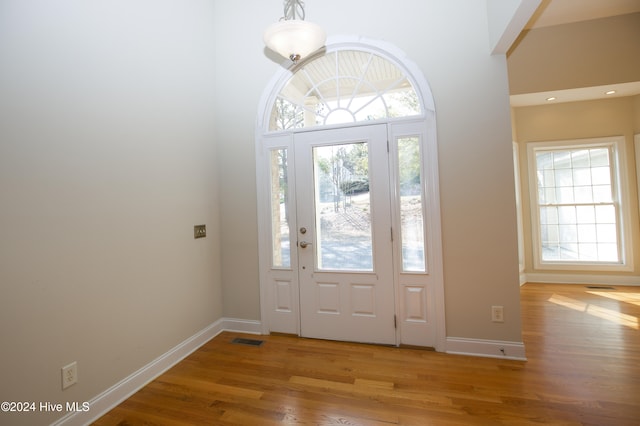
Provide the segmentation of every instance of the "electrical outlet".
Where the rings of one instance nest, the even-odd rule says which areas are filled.
[[[503,306],[492,306],[491,309],[491,314],[492,322],[504,322],[504,317]]]
[[[194,237],[195,239],[199,238],[203,238],[206,237],[206,225],[195,225],[194,228]]]
[[[65,389],[74,384],[78,381],[77,363],[75,361],[61,368],[62,374],[62,389]]]

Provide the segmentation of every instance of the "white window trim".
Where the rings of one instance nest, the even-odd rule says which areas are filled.
[[[638,198],[638,206],[640,212],[640,133],[634,135],[634,147],[635,157],[636,175],[636,179]]]
[[[621,271],[634,271],[631,229],[631,221],[629,203],[629,195],[628,174],[626,164],[625,139],[623,135],[609,137],[529,143],[527,147],[530,202],[531,216],[531,235],[534,269],[541,270]],[[615,191],[617,198],[616,202],[619,206],[619,215],[618,219],[620,229],[621,261],[617,263],[595,262],[542,261],[540,234],[540,224],[535,152],[541,149],[565,149],[584,148],[590,146],[603,146],[605,145],[613,146],[613,156],[612,160],[614,167]]]
[[[525,258],[524,233],[522,203],[521,181],[520,160],[520,151],[518,143],[515,141],[512,142],[513,152],[515,186],[516,211],[517,217],[518,245],[519,272],[521,276],[521,280],[522,282],[522,275],[525,271]]]

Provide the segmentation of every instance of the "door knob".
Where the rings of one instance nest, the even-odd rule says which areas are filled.
[[[304,241],[300,241],[302,242],[299,242],[299,246],[302,248],[306,248],[308,245],[312,245],[312,243]]]

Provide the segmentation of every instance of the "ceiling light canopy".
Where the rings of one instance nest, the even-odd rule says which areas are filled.
[[[267,47],[284,57],[296,62],[314,52],[324,46],[326,39],[326,33],[319,25],[305,21],[304,1],[300,0],[284,0],[284,16],[277,22],[271,25],[265,30],[263,38]]]

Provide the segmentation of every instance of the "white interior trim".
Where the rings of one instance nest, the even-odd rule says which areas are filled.
[[[525,271],[525,261],[524,232],[522,204],[521,183],[520,160],[520,152],[518,142],[512,141],[514,168],[515,187],[516,207],[517,221],[518,243],[518,249],[519,269],[520,275]]]
[[[435,330],[434,341],[429,344],[439,351],[446,351],[446,335],[444,305],[445,297],[442,267],[442,252],[437,153],[437,137],[434,99],[428,83],[421,69],[407,57],[403,51],[388,42],[370,39],[360,36],[343,36],[332,36],[327,41],[325,52],[353,49],[375,53],[392,62],[409,78],[420,99],[423,109],[422,117],[398,120],[390,119],[376,121],[391,126],[402,125],[411,121],[418,121],[426,125],[423,144],[424,153],[427,159],[424,166],[427,183],[427,213],[425,226],[429,225],[430,272],[429,276],[433,283],[433,293],[429,299],[435,321],[430,321],[428,325]],[[290,294],[293,298],[299,294],[297,279],[297,260],[292,249],[290,268],[276,270],[271,268],[271,226],[268,213],[270,208],[269,189],[265,176],[269,176],[266,157],[274,147],[282,147],[294,151],[290,134],[308,131],[325,130],[331,126],[296,129],[292,131],[268,131],[271,109],[275,99],[296,68],[295,64],[285,61],[266,86],[259,101],[256,123],[256,173],[258,192],[258,232],[262,333],[299,331],[299,307],[292,307],[285,312],[275,311],[272,289],[276,278],[290,283]],[[289,201],[291,215],[289,225],[291,229],[298,229],[295,223],[295,188],[290,188]],[[348,126],[368,125],[372,123],[355,123]],[[289,185],[295,185],[295,180],[289,179]],[[401,321],[399,330],[403,331]],[[399,285],[396,281],[396,293]]]
[[[506,54],[526,25],[540,4],[542,0],[525,0],[506,2],[499,0],[487,0],[487,8],[489,24],[489,29],[492,55]],[[503,16],[506,10],[509,16]],[[513,9],[508,9],[509,4]]]
[[[537,283],[575,284],[615,285],[636,286],[640,286],[640,276],[624,275],[611,275],[589,274],[564,274],[539,272],[537,273],[528,273],[523,275],[524,280],[521,284],[526,282]]]
[[[90,400],[88,411],[70,412],[55,422],[50,426],[80,426],[89,424],[105,414],[192,353],[223,331],[230,331],[254,334],[260,334],[261,325],[259,321],[228,318],[222,318],[195,334],[138,370]]]
[[[636,172],[636,176],[638,196],[638,202],[640,208],[640,134],[634,134],[634,146],[635,158]]]
[[[446,353],[452,354],[496,358],[526,361],[525,347],[523,342],[515,342],[465,338],[447,337],[447,348]]]
[[[596,138],[536,142],[527,144],[527,157],[529,169],[529,181],[531,232],[533,255],[533,265],[536,270],[565,271],[623,272],[629,272],[634,270],[634,258],[631,231],[631,221],[629,203],[629,189],[626,163],[625,136],[609,136]],[[539,148],[558,149],[580,148],[599,145],[613,147],[612,166],[617,172],[612,183],[615,187],[616,202],[621,208],[618,216],[620,233],[621,259],[620,263],[577,262],[561,261],[554,262],[542,260],[540,236],[540,221],[538,205],[538,185],[535,177],[536,169],[535,153]]]
[[[231,318],[222,318],[192,336],[90,400],[88,410],[68,413],[50,425],[53,426],[80,426],[88,424],[96,420],[111,410],[152,381],[224,331],[241,332],[251,334],[261,334],[262,325],[260,321]],[[446,341],[446,348],[445,352],[451,354],[520,360],[526,360],[523,342],[514,342],[448,337]]]

